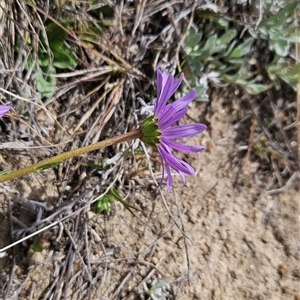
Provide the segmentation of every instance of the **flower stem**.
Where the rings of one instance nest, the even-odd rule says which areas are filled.
[[[90,145],[63,153],[55,156],[19,170],[10,172],[10,173],[0,176],[0,183],[34,172],[38,172],[45,169],[53,167],[59,164],[63,161],[69,158],[80,155],[86,153],[122,142],[136,138],[140,138],[141,134],[140,128],[137,130],[101,141],[94,144]]]

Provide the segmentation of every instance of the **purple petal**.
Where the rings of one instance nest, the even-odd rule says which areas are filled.
[[[156,118],[158,118],[159,125],[158,123],[159,127],[162,123],[163,124],[171,119],[176,112],[174,108],[175,107],[169,106],[168,105],[163,109],[161,111],[161,116]],[[162,129],[161,126],[160,129]]]
[[[174,79],[172,75],[170,75],[165,79],[167,80],[162,79],[162,84],[161,91],[158,95],[157,93],[157,99],[154,108],[154,112],[159,118],[162,110],[165,106],[169,99],[167,96],[170,91],[172,87],[172,83]]]
[[[9,111],[12,106],[12,104],[8,104],[6,105],[0,105],[0,117],[2,117]]]
[[[166,94],[166,96],[168,99],[169,100],[177,90],[179,87],[183,79],[184,74],[182,73],[174,82],[174,76],[170,75],[169,77],[171,77],[173,82],[172,81],[171,87],[168,94]]]
[[[200,152],[204,150],[205,148],[201,146],[194,146],[184,145],[168,139],[163,137],[162,136],[161,141],[169,147],[182,152]]]
[[[167,172],[167,192],[169,192],[171,190],[172,186],[172,176],[171,171],[169,165],[166,166]]]
[[[174,106],[177,112],[178,111],[184,108],[190,104],[196,97],[197,93],[196,94],[196,90],[193,90],[186,95],[180,98],[170,105]]]
[[[188,164],[182,160],[173,155],[170,151],[165,145],[161,143],[158,147],[158,150],[161,156],[166,163],[168,165],[172,168],[179,173],[181,172],[185,174],[192,175],[194,174],[194,169]]]
[[[189,175],[194,175],[194,169],[187,163],[173,155],[170,155],[166,157],[166,161],[173,169],[179,173],[183,173]]]
[[[156,116],[158,117],[158,119],[165,117],[163,116],[167,116],[169,117],[177,112],[178,112],[187,107],[190,102],[194,99],[196,95],[196,91],[193,91],[173,103],[167,105],[163,108],[160,110],[160,114]],[[171,123],[171,124],[175,122],[175,121]]]
[[[162,73],[158,68],[157,73],[157,99],[159,99],[163,88],[165,85],[168,77],[167,74]]]
[[[194,123],[196,124],[190,124],[182,125],[171,127],[165,128],[163,131],[163,136],[167,138],[172,139],[182,138],[194,136],[206,130],[207,126],[203,124],[199,123]]]
[[[162,109],[166,106],[166,104],[172,95],[173,95],[180,85],[183,79],[184,74],[181,74],[178,79],[174,81],[174,76],[172,75],[167,74],[164,72],[159,71],[161,70],[157,70],[157,79],[158,83],[157,96],[157,100],[155,104],[154,110],[155,114],[159,117],[161,114]]]
[[[161,179],[159,185],[159,187],[162,183],[164,178],[165,170],[165,164],[162,156],[160,155],[161,162],[162,166],[162,174]]]
[[[182,118],[187,112],[188,108],[185,108],[178,112],[172,113],[171,113],[168,115],[164,115],[164,117],[158,120],[158,124],[159,128],[163,134],[163,131],[171,125],[173,124]]]

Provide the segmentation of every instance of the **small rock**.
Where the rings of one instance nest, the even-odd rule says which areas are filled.
[[[151,263],[155,265],[158,263],[158,258],[154,256],[154,257],[151,258]]]
[[[93,211],[88,211],[87,214],[87,216],[89,220],[93,219],[96,215]]]
[[[278,272],[281,276],[285,274],[287,272],[287,268],[285,263],[280,263],[282,264],[279,264],[278,268]]]

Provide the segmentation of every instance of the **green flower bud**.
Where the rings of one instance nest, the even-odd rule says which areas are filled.
[[[144,120],[140,127],[141,133],[141,140],[146,144],[155,147],[159,144],[161,134],[158,129],[157,119],[154,115]]]

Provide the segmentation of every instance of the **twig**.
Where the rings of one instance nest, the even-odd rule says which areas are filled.
[[[265,0],[259,0],[259,17],[256,23],[256,24],[255,30],[257,30],[259,25],[261,22],[263,18],[263,12],[264,14],[263,7],[263,1]]]

